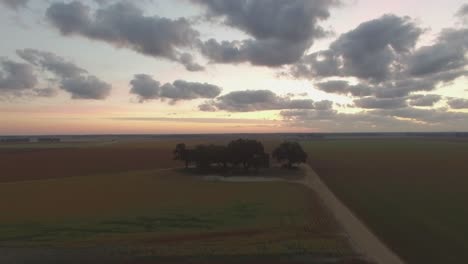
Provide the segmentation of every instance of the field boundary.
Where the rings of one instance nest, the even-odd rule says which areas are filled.
[[[382,242],[359,218],[355,216],[349,208],[344,205],[324,183],[313,169],[308,164],[301,167],[307,171],[304,178],[300,180],[289,180],[281,178],[249,177],[236,177],[228,178],[220,176],[205,176],[204,180],[212,181],[235,182],[285,182],[301,184],[314,191],[322,201],[324,205],[333,215],[348,237],[349,240],[356,253],[361,255],[371,261],[381,264],[404,264],[405,262]]]
[[[324,183],[313,169],[308,164],[302,167],[304,167],[307,171],[305,178],[299,182],[315,191],[343,228],[349,236],[351,241],[356,248],[358,254],[359,253],[373,261],[384,264],[401,264],[406,263],[390,249],[375,235],[372,232],[359,218],[354,215],[351,210],[344,205]]]

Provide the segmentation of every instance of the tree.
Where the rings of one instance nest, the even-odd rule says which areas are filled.
[[[230,156],[230,160],[234,166],[241,164],[245,170],[248,170],[250,166],[253,166],[254,161],[256,157],[265,156],[264,148],[261,142],[255,140],[241,139],[229,142],[227,149]]]
[[[230,142],[228,146],[216,145],[198,145],[193,149],[187,149],[186,145],[182,143],[176,145],[174,152],[174,159],[184,161],[187,169],[191,161],[194,162],[198,169],[202,169],[204,170],[208,169],[213,165],[227,169],[229,163],[237,167],[240,163],[246,171],[251,167],[256,169],[263,167],[269,167],[269,156],[264,151],[263,144],[255,140],[249,140],[241,139]]]
[[[307,157],[307,155],[299,143],[295,142],[284,142],[273,151],[272,156],[280,162],[288,161],[287,162],[287,164],[288,168],[292,168],[294,164],[307,162],[306,161]]]
[[[174,153],[174,160],[178,160],[185,161],[185,167],[188,168],[190,161],[190,150],[187,149],[185,144],[183,143],[179,143],[181,144],[177,144],[175,149],[173,153]]]

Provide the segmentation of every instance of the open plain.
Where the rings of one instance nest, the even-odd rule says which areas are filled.
[[[361,263],[360,256],[352,249],[347,236],[314,192],[300,184],[282,181],[260,182],[234,182],[208,181],[195,174],[183,172],[182,163],[173,160],[172,153],[176,141],[121,142],[85,144],[81,143],[71,144],[57,143],[41,145],[31,144],[4,146],[0,149],[0,162],[4,172],[0,178],[0,263],[75,263],[188,263],[220,263],[247,263],[251,261],[258,263]],[[287,172],[280,168],[271,168],[265,173],[287,179],[301,177],[301,171]],[[194,144],[199,141],[188,142]]]

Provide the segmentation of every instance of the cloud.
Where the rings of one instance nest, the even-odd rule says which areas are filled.
[[[191,57],[185,53],[180,52],[180,48],[191,48],[194,44],[198,42],[199,33],[191,27],[189,21],[183,18],[173,20],[156,16],[144,16],[142,10],[130,2],[125,1],[102,6],[93,13],[90,7],[78,1],[74,1],[69,3],[53,3],[47,10],[46,15],[50,22],[64,35],[80,35],[95,40],[103,41],[119,48],[125,47],[145,55],[164,58],[184,64],[188,70],[195,71],[204,69],[200,66],[193,62]]]
[[[15,94],[20,95],[23,91],[31,89],[35,87],[38,82],[37,78],[34,72],[34,69],[31,65],[23,63],[19,63],[9,60],[5,59],[0,61],[0,92],[2,93]]]
[[[106,98],[110,95],[111,85],[100,80],[95,76],[91,75],[85,70],[57,55],[53,53],[31,49],[24,49],[22,50],[17,50],[16,52],[18,56],[27,62],[32,66],[36,67],[43,73],[49,72],[55,77],[51,80],[58,83],[59,88],[70,93],[73,99],[90,99],[101,100]],[[35,93],[40,96],[47,94],[52,95],[55,93],[51,90],[40,90]]]
[[[205,69],[204,66],[201,65],[195,62],[192,54],[186,53],[182,53],[179,57],[179,62],[184,65],[187,70],[193,72],[199,71],[203,71]]]
[[[332,107],[332,102],[328,101],[324,102],[315,102],[309,99],[291,99],[287,97],[281,97],[277,95],[269,90],[247,90],[245,91],[234,91],[200,105],[199,108],[202,111],[212,111],[245,112],[270,110],[293,109],[314,109],[318,108],[323,109]]]
[[[468,31],[467,27],[448,28],[441,31],[432,45],[417,47],[415,45],[424,30],[408,17],[400,17],[393,15],[385,15],[379,18],[365,22],[354,29],[338,37],[335,41],[331,43],[328,49],[303,56],[300,61],[289,68],[288,74],[293,77],[311,79],[316,81],[316,88],[325,92],[356,97],[361,97],[354,101],[356,106],[365,109],[397,109],[406,107],[408,103],[413,106],[432,106],[441,99],[435,95],[423,96],[412,96],[413,93],[432,91],[455,80],[460,77],[468,75],[466,68],[468,62],[465,55],[468,50]],[[351,79],[355,84],[351,85]]]
[[[358,99],[354,100],[354,103],[357,107],[367,109],[388,109],[403,108],[407,106],[407,104],[405,98],[384,98],[384,99],[372,97],[365,97]]]
[[[465,5],[462,5],[458,11],[457,10],[456,16],[464,16],[468,15],[468,4],[463,4]]]
[[[191,0],[207,9],[205,16],[208,20],[221,19],[224,25],[241,30],[252,38],[240,41],[219,41],[212,39],[201,43],[201,53],[215,63],[234,63],[249,62],[254,65],[277,66],[296,62],[313,43],[315,39],[325,37],[327,33],[318,23],[330,17],[329,9],[339,4],[339,0],[297,0],[293,1],[271,0],[243,1],[219,0]]]
[[[220,123],[227,124],[231,123],[238,124],[277,124],[282,121],[273,120],[257,119],[249,119],[227,118],[195,118],[173,117],[115,117],[108,119],[115,120],[120,120],[152,122],[162,121],[163,122],[191,123],[195,123],[220,124]]]
[[[53,97],[57,95],[58,93],[57,89],[51,88],[37,88],[33,90],[33,94],[38,97]]]
[[[188,82],[181,80],[175,80],[172,85],[168,83],[163,85],[161,88],[160,97],[167,98],[175,101],[180,100],[191,100],[201,98],[215,98],[221,93],[222,89],[218,86],[205,83]]]
[[[423,106],[427,107],[432,106],[441,100],[442,97],[439,95],[429,94],[427,95],[414,95],[410,97],[409,104],[411,106]]]
[[[336,56],[332,50],[326,50],[317,52],[304,56],[296,63],[290,68],[290,73],[293,77],[298,78],[312,79],[317,78],[327,77],[334,76],[340,76],[341,59]]]
[[[63,79],[60,87],[64,90],[68,92],[72,95],[72,99],[90,99],[101,100],[106,98],[110,95],[111,87],[110,85],[100,80],[94,76],[80,76],[76,78]]]
[[[29,1],[30,0],[0,0],[0,4],[1,4],[8,8],[15,10],[17,10],[21,8],[26,7]]]
[[[310,128],[321,131],[340,132],[356,132],[371,131],[390,132],[413,131],[446,131],[450,130],[457,131],[466,131],[468,128],[468,113],[447,112],[445,109],[421,109],[406,107],[397,109],[382,109],[352,113],[339,113],[335,111],[299,110],[292,110],[282,111],[281,114],[288,126],[310,127]]]
[[[408,108],[395,109],[385,110],[376,110],[372,113],[376,115],[383,116],[388,116],[400,118],[411,119],[418,122],[422,122],[428,125],[440,125],[446,129],[449,127],[456,127],[457,125],[461,125],[465,127],[468,127],[466,124],[466,120],[468,120],[468,113],[453,112],[449,112],[444,109],[424,109],[412,108],[408,107]]]
[[[62,78],[73,78],[87,73],[87,71],[77,66],[71,62],[66,61],[64,58],[60,57],[53,53],[49,52],[32,49],[25,49],[21,50],[17,50],[16,52],[18,56],[29,63],[34,66],[40,67],[41,69],[49,71],[58,76]]]
[[[420,128],[420,125],[409,121],[399,120],[393,117],[379,115],[364,111],[352,114],[343,113],[339,113],[335,111],[300,110],[299,110],[287,110],[280,113],[285,120],[287,126],[309,127],[314,130],[336,132],[352,132],[375,131],[403,131],[416,130]]]
[[[130,84],[132,87],[130,93],[138,95],[140,101],[151,100],[160,98],[160,82],[154,80],[150,75],[142,74],[136,74],[132,80],[131,79]]]
[[[464,29],[446,29],[442,31],[435,45],[422,47],[409,57],[408,62],[408,70],[411,75],[415,76],[428,75],[436,73],[445,72],[462,69],[467,63],[465,56],[468,45],[468,41],[466,37],[468,34],[468,29],[462,28]]]
[[[358,97],[362,97],[371,95],[373,91],[371,87],[367,85],[362,84],[354,85],[350,85],[349,82],[340,80],[331,80],[325,82],[317,83],[316,86],[318,89],[328,93],[333,93],[337,94],[350,95]]]
[[[292,68],[291,72],[293,76],[313,78],[319,77],[340,76],[356,77],[360,79],[375,82],[381,82],[386,80],[391,77],[394,65],[399,57],[409,52],[413,49],[423,30],[416,25],[409,17],[400,17],[393,15],[385,15],[380,18],[368,21],[361,24],[355,29],[343,34],[331,44],[329,50],[319,52],[306,56],[297,64]]]
[[[457,11],[456,16],[456,17],[460,18],[465,24],[468,24],[468,4],[465,4],[460,7],[461,8]]]
[[[468,99],[456,98],[450,98],[447,102],[449,106],[453,109],[468,109]]]
[[[191,100],[203,98],[214,98],[220,94],[222,90],[220,87],[206,83],[189,82],[182,80],[177,80],[172,83],[167,83],[162,85],[157,81],[153,79],[150,75],[142,74],[136,74],[130,82],[131,88],[130,93],[137,95],[141,103],[148,100],[161,99],[161,100],[170,99],[172,104],[180,100]]]
[[[235,63],[249,62],[253,65],[276,67],[281,65],[294,63],[296,61],[303,55],[304,50],[310,46],[310,43],[305,43],[301,42],[295,43],[288,43],[281,40],[270,39],[266,40],[255,40],[233,41],[232,42],[224,41],[220,43],[214,39],[210,39],[201,45],[201,51],[203,55],[209,58],[212,62],[221,63]]]
[[[217,110],[217,109],[215,105],[208,102],[209,103],[204,103],[199,105],[199,110],[205,112],[216,112]]]

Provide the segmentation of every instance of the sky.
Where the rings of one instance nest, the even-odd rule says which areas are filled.
[[[78,1],[0,0],[0,135],[75,134],[156,134],[316,132],[443,132],[468,131],[468,57],[468,3],[459,0],[395,1],[359,0],[170,0],[82,0]]]

